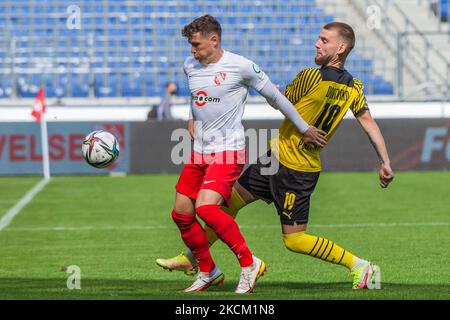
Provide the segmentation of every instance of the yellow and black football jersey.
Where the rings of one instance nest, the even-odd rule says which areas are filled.
[[[292,82],[286,87],[285,94],[301,116],[307,123],[327,132],[327,140],[330,140],[349,108],[355,116],[368,107],[363,91],[362,83],[345,70],[332,67],[324,67],[322,68],[309,68],[302,70]],[[271,141],[271,147],[281,164],[295,171],[316,172],[321,170],[320,155],[321,150],[304,145],[301,139],[302,135],[290,120],[285,119],[280,126],[278,138]]]

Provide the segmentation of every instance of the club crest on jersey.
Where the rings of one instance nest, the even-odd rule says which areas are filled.
[[[194,95],[192,95],[192,99],[195,105],[199,107],[205,106],[204,105],[208,102],[218,103],[220,102],[220,98],[213,97],[209,97],[207,93],[204,91],[199,91]]]
[[[214,79],[214,83],[218,86],[226,79],[227,74],[224,72],[219,72],[215,75]]]

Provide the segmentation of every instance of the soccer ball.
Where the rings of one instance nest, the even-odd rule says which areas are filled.
[[[119,144],[117,140],[114,135],[106,131],[102,130],[96,130],[87,135],[83,141],[82,148],[83,156],[87,163],[92,166],[96,168],[103,168],[107,167],[113,163],[117,158],[119,154]]]

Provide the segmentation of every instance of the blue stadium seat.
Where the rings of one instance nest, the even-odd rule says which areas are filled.
[[[448,0],[440,0],[439,4],[440,8],[440,13],[442,22],[443,21],[449,21],[449,15],[450,5],[450,1]]]
[[[54,67],[64,67],[68,70],[85,67],[88,56],[88,34],[93,33],[95,38],[93,50],[95,61],[92,65],[96,73],[95,94],[99,96],[119,96],[160,95],[165,82],[175,76],[181,81],[186,81],[181,69],[184,59],[190,55],[188,42],[181,36],[180,29],[199,15],[198,8],[217,16],[224,29],[224,47],[228,50],[244,55],[258,62],[270,75],[273,80],[285,84],[293,79],[300,68],[312,65],[315,53],[314,43],[322,25],[333,20],[315,1],[307,0],[265,1],[241,0],[211,0],[169,1],[165,0],[139,1],[110,0],[105,3],[94,0],[83,0],[82,30],[71,30],[66,28],[66,15],[53,15],[65,11],[67,6],[56,0],[44,0],[38,3],[25,0],[15,0],[9,7],[0,3],[0,28],[17,37],[16,47],[17,67],[25,70],[35,68],[37,63],[30,58],[37,58],[48,62],[49,56],[56,61]],[[38,75],[27,76],[27,70],[19,87],[21,96],[33,96],[33,89],[42,82],[49,87],[48,95],[85,97],[88,93],[87,74],[68,73],[64,79],[58,74],[49,75],[49,80]],[[358,53],[358,47],[348,62],[348,70],[365,81],[368,92],[382,94],[393,91],[392,84],[379,76],[373,76],[373,62]],[[13,85],[0,82],[0,97],[7,95]],[[440,0],[441,14],[448,16],[447,4],[449,0]],[[179,87],[180,95],[189,95],[187,84],[182,82]],[[0,50],[0,68],[4,66],[4,58],[8,56],[8,50]],[[106,76],[104,67],[110,67],[113,73]],[[34,13],[31,19],[27,18],[30,12]]]
[[[136,97],[144,95],[144,94],[142,91],[141,85],[138,81],[131,79],[129,79],[124,85],[122,88],[122,94],[123,96]]]
[[[72,75],[73,79],[72,86],[71,85],[72,95],[75,97],[87,97],[88,95],[88,78],[87,74],[83,75]]]
[[[372,76],[373,88],[373,94],[392,95],[393,93],[393,87],[391,83],[387,81],[383,80],[385,79],[379,75],[375,74]]]

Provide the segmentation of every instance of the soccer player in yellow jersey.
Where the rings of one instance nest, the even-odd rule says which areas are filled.
[[[241,208],[254,201],[260,199],[269,203],[273,202],[278,212],[282,226],[282,236],[286,249],[346,267],[353,277],[353,289],[375,288],[371,284],[380,268],[360,258],[328,239],[307,233],[310,197],[317,183],[321,169],[319,148],[303,143],[301,134],[289,120],[285,119],[280,126],[278,138],[271,142],[271,150],[265,157],[275,158],[279,163],[279,169],[274,175],[264,175],[261,170],[266,166],[267,161],[260,161],[249,166],[234,185],[231,200],[227,208],[222,209],[234,217]],[[376,123],[371,116],[364,96],[362,83],[344,69],[345,59],[356,43],[353,29],[348,24],[333,22],[324,26],[317,40],[315,62],[322,68],[309,68],[302,70],[286,88],[284,94],[295,106],[300,115],[308,124],[327,132],[327,140],[330,140],[349,108],[369,138],[379,158],[379,178],[381,187],[386,188],[394,177],[384,139]],[[157,264],[166,269],[183,271],[187,274],[196,274],[196,264],[191,254],[187,252],[171,259],[158,259]],[[205,227],[211,246],[218,238],[207,225]]]

